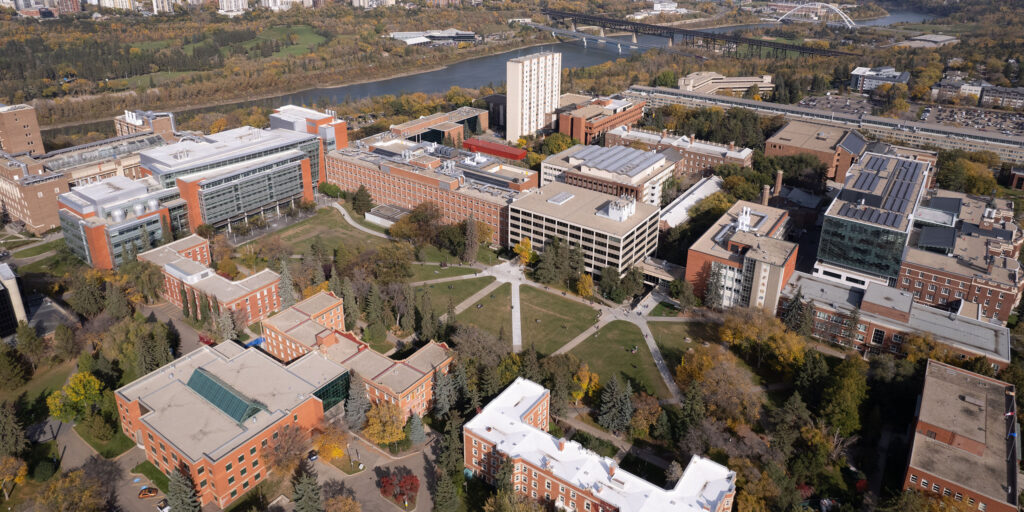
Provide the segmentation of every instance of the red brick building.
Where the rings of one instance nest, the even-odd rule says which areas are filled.
[[[567,135],[583,144],[590,144],[599,136],[609,131],[622,126],[629,126],[636,123],[642,118],[645,102],[619,98],[601,97],[560,109],[557,114],[559,133]]]
[[[362,141],[354,148],[331,152],[327,158],[327,181],[353,193],[364,185],[376,204],[391,205],[411,210],[421,203],[431,200],[440,208],[445,223],[459,223],[471,216],[490,227],[492,232],[491,244],[504,244],[507,239],[507,214],[509,202],[521,192],[538,186],[538,174],[527,169],[501,163],[496,159],[478,154],[470,154],[440,145],[417,144],[401,139]]]
[[[944,311],[916,303],[910,293],[876,283],[869,283],[865,289],[817,276],[795,272],[782,292],[783,299],[779,309],[781,315],[789,306],[789,302],[799,293],[805,301],[810,301],[814,309],[812,335],[819,339],[871,354],[888,353],[903,355],[905,351],[904,344],[911,336],[918,335],[927,337],[952,356],[962,359],[983,356],[994,369],[1005,368],[1010,362],[1010,332],[1005,326],[964,315]],[[855,310],[858,317],[856,329],[852,324]]]
[[[928,195],[917,209],[915,219],[917,226],[911,235],[910,243],[904,254],[897,287],[913,294],[915,301],[925,304],[957,308],[963,313],[981,319],[995,319],[1006,322],[1024,293],[1024,272],[1018,259],[1024,240],[1024,234],[1014,221],[1014,209],[1012,200],[981,197],[943,190],[936,190]]]
[[[754,307],[773,311],[777,309],[782,288],[794,273],[798,249],[797,245],[784,240],[790,225],[788,213],[784,210],[745,201],[738,201],[689,248],[687,254],[685,279],[692,284],[697,295],[706,299],[707,286],[714,285],[721,290],[722,307]],[[708,283],[716,274],[720,277],[718,283]]]
[[[429,410],[433,396],[433,383],[437,372],[447,372],[453,356],[447,345],[429,342],[404,360],[396,361],[375,351],[350,332],[345,332],[344,323],[343,300],[328,292],[321,292],[263,321],[265,339],[260,348],[285,364],[314,352],[322,353],[329,359],[356,372],[362,377],[370,400],[374,402],[386,401],[396,404],[407,414],[423,415]]]
[[[674,488],[665,489],[617,467],[615,460],[593,453],[576,442],[556,438],[548,433],[550,393],[540,385],[526,379],[518,378],[464,426],[464,463],[467,471],[493,485],[503,463],[510,462],[514,468],[512,485],[516,493],[536,500],[551,503],[560,509],[590,512],[645,512],[677,510],[717,512],[731,511],[735,493],[736,474],[727,468],[708,459],[694,455]]]
[[[190,302],[195,296],[195,303],[199,304],[202,296],[206,296],[211,303],[211,314],[216,316],[220,310],[244,311],[247,325],[265,318],[280,308],[279,287],[280,278],[276,272],[266,269],[240,280],[233,281],[218,274],[208,266],[210,262],[209,241],[197,235],[189,236],[140,254],[137,258],[157,265],[162,269],[164,277],[163,297],[178,308],[182,308],[182,291]]]
[[[317,353],[305,355],[286,367],[258,350],[245,349],[233,342],[226,342],[213,347],[203,346],[163,367],[117,390],[115,394],[121,427],[125,434],[145,451],[147,460],[167,475],[176,469],[187,473],[195,483],[201,504],[226,508],[267,477],[270,471],[264,455],[273,449],[285,429],[298,429],[307,437],[324,419],[324,413],[341,404],[348,395],[348,371]]]
[[[1018,439],[1019,431],[1013,385],[935,361],[930,359],[927,367],[914,432],[910,456],[902,488],[944,496],[967,504],[968,508],[988,512],[1015,512],[1019,510]]]

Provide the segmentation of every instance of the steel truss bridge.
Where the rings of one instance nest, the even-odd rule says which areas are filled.
[[[624,49],[657,49],[677,53],[700,60],[707,60],[707,57],[695,53],[682,51],[675,48],[643,43],[638,43],[635,39],[631,41],[624,41],[620,39],[616,39],[602,35],[593,35],[584,33],[579,31],[575,31],[542,25],[530,22],[524,24],[539,30],[550,32],[554,36],[559,36],[581,40],[584,46],[587,47],[589,41],[605,44],[608,47],[617,47],[618,53],[622,54]]]
[[[547,9],[542,9],[541,13],[547,16],[554,21],[566,23],[575,33],[577,24],[630,33],[667,37],[672,43],[736,56],[743,55],[750,56],[783,58],[790,56],[846,56],[855,54],[835,50],[815,48],[772,41],[741,37],[729,34],[723,34],[666,26],[654,25],[592,15]]]

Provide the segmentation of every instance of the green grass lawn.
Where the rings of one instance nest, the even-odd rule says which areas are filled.
[[[62,277],[71,272],[86,266],[85,262],[73,256],[63,259],[59,253],[47,257],[26,265],[18,267],[18,273],[22,275],[31,274],[48,274],[55,277]]]
[[[684,353],[689,349],[702,349],[702,341],[717,342],[717,324],[688,323],[649,322],[648,326],[652,333],[658,347],[670,368],[674,369],[681,361]],[[691,343],[686,343],[687,336],[691,339]]]
[[[420,261],[425,262],[439,263],[442,262],[452,262],[458,260],[447,252],[440,249],[432,245],[425,245],[418,250],[417,257]]]
[[[130,47],[146,50],[156,50],[169,47],[172,43],[172,40],[168,39],[163,40],[145,41],[132,43]]]
[[[75,431],[102,456],[109,459],[117,456],[131,449],[134,445],[133,441],[122,433],[119,428],[113,438],[109,441],[104,442],[94,438],[88,430],[80,425],[75,425]]]
[[[14,252],[12,256],[15,258],[26,258],[36,256],[51,251],[55,250],[65,245],[65,241],[62,239],[59,239],[48,242],[26,249],[20,251]]]
[[[339,200],[338,204],[342,206],[349,214],[353,219],[356,222],[362,226],[378,232],[382,234],[387,234],[387,228],[366,220],[364,216],[357,213],[352,209],[351,204],[343,200]]]
[[[671,304],[666,302],[659,302],[649,315],[649,316],[660,317],[673,317],[680,316],[681,311]]]
[[[348,475],[352,475],[361,472],[363,469],[359,469],[360,461],[351,459],[350,454],[346,453],[345,456],[339,459],[335,459],[329,460],[329,463]]]
[[[473,274],[477,273],[476,269],[469,267],[455,267],[451,266],[443,268],[437,265],[433,265],[413,264],[411,268],[413,272],[410,282],[415,282],[431,280]]]
[[[308,250],[314,238],[319,235],[326,245],[334,247],[346,245],[359,245],[372,247],[385,243],[385,239],[368,234],[353,227],[345,221],[340,212],[331,207],[319,210],[312,216],[281,230],[270,233],[266,236],[280,236],[282,241],[293,249],[294,254],[304,253]]]
[[[1,242],[0,240],[0,245],[3,249],[12,250],[16,248],[36,242],[36,240],[26,240],[18,238],[10,237],[5,237]]]
[[[25,426],[44,420],[50,414],[44,401],[47,396],[64,385],[69,375],[75,370],[76,366],[74,360],[62,364],[39,368],[27,383],[17,388],[0,390],[0,401],[7,403],[18,403],[19,419]]]
[[[478,291],[495,281],[495,277],[487,276],[457,281],[427,285],[423,285],[415,288],[417,296],[424,290],[429,289],[431,301],[433,307],[438,316],[444,314],[447,310],[450,297],[453,300],[455,305],[457,306]]]
[[[669,398],[670,394],[656,367],[652,356],[647,348],[639,327],[629,322],[618,320],[609,323],[572,350],[572,354],[589,365],[590,370],[600,375],[602,384],[614,375],[618,375],[631,383],[634,391],[643,390],[660,398]],[[634,355],[631,351],[635,345],[638,349]]]
[[[155,486],[165,493],[168,493],[169,478],[154,465],[148,460],[139,464],[130,471],[135,474],[140,474],[146,477]]]
[[[512,333],[511,318],[511,287],[510,283],[504,283],[474,305],[457,315],[457,320],[461,323],[470,324],[498,336],[503,328],[506,339],[511,340]]]
[[[524,348],[532,346],[543,355],[549,355],[594,324],[597,319],[597,311],[583,304],[528,286],[520,286],[520,295],[522,331]]]
[[[493,250],[482,245],[478,252],[477,257],[477,261],[486,265],[491,266],[496,265],[502,261],[499,258],[497,253]]]

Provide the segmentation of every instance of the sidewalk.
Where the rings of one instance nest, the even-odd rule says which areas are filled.
[[[344,218],[352,227],[371,235],[391,240],[394,239],[390,236],[364,226],[353,219],[345,208],[336,202],[332,202],[332,206],[339,211]]]

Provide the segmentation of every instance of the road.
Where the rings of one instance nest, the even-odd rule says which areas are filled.
[[[164,323],[170,321],[177,331],[180,339],[180,343],[178,351],[178,355],[185,354],[194,350],[200,347],[199,337],[199,333],[182,317],[180,309],[168,302],[164,301],[153,305],[141,305],[138,310],[148,317],[151,313],[160,321]]]

